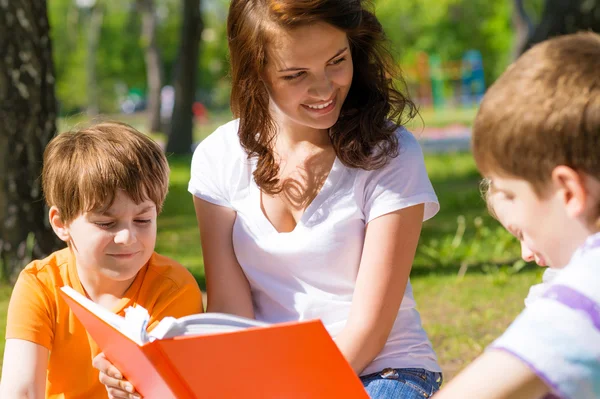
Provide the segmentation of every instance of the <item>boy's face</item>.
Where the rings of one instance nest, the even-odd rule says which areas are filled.
[[[157,212],[155,204],[149,200],[137,204],[119,190],[111,207],[103,213],[95,212],[87,212],[80,215],[66,226],[69,237],[69,242],[74,253],[79,270],[88,272],[92,275],[100,275],[114,281],[125,281],[134,278],[139,271],[148,261],[154,250],[156,238],[156,226]]]
[[[536,264],[543,267],[548,266],[546,262],[541,255],[535,252],[524,242],[522,237],[516,226],[511,223],[511,213],[509,208],[508,210],[505,201],[497,201],[498,193],[490,191],[487,200],[491,207],[495,217],[502,225],[503,227],[519,240],[521,251],[521,258],[527,262],[535,261]]]
[[[573,252],[566,243],[565,229],[570,222],[564,210],[556,196],[551,194],[544,198],[538,197],[530,184],[522,179],[497,176],[491,176],[493,186],[491,195],[493,203],[493,209],[502,225],[520,240],[523,259],[529,261],[534,260],[541,266],[549,266],[555,268],[562,268],[568,263]]]

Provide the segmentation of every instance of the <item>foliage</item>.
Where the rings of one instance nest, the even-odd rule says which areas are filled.
[[[446,61],[459,60],[468,49],[479,49],[483,55],[487,83],[491,82],[504,68],[509,60],[513,37],[511,26],[511,1],[505,0],[375,0],[375,10],[395,47],[398,62],[412,64],[418,51],[436,54]],[[117,111],[118,100],[132,89],[146,91],[145,64],[140,36],[141,20],[132,0],[97,0],[105,9],[100,42],[96,56],[101,113]],[[57,92],[63,114],[84,110],[87,104],[86,61],[87,12],[77,7],[74,0],[53,0],[48,2],[57,78]],[[228,105],[229,87],[226,30],[225,22],[229,0],[203,0],[203,10],[205,27],[198,71],[197,98],[213,109],[225,109]],[[179,37],[182,4],[180,0],[155,0],[159,23],[158,43],[163,60],[166,84],[172,83]],[[542,0],[529,0],[528,8],[538,13]]]
[[[413,63],[417,52],[439,55],[443,61],[459,61],[467,50],[474,49],[481,51],[488,85],[504,70],[509,60],[513,36],[510,17],[511,5],[508,0],[402,0],[376,0],[376,12],[392,42],[399,51],[398,58],[403,63]]]
[[[140,35],[141,21],[133,0],[122,1],[112,0],[97,0],[105,9],[100,41],[96,58],[101,112],[116,112],[119,98],[125,96],[130,89],[146,92],[146,68]],[[57,80],[57,95],[60,101],[62,114],[68,114],[84,110],[87,104],[86,70],[85,65],[86,56],[87,10],[78,8],[74,0],[53,0],[49,2],[49,17],[51,22]],[[228,0],[207,0],[203,9],[207,32],[204,36],[203,52],[200,58],[199,72],[198,97],[211,106],[226,107],[228,103],[228,82],[223,83],[228,71],[225,20]],[[163,59],[166,84],[172,84],[176,59],[181,20],[181,0],[155,0],[159,24],[158,33],[158,43]]]

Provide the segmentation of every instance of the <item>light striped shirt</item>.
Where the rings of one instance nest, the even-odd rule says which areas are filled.
[[[514,355],[532,368],[552,389],[554,394],[564,399],[585,399],[600,398],[600,232],[589,237],[583,246],[578,249],[567,266],[556,277],[540,297],[528,306],[501,337],[494,342],[490,348],[504,350]]]

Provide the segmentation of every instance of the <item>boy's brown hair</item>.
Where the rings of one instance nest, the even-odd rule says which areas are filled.
[[[472,147],[475,160],[481,173],[485,176],[492,172],[528,180],[539,197],[543,194],[551,177],[552,170],[559,165],[565,165],[600,180],[600,36],[593,33],[579,33],[558,37],[538,44],[521,56],[495,83],[486,94],[474,122]]]
[[[169,168],[165,155],[157,143],[131,126],[118,122],[100,122],[84,128],[73,130],[57,135],[45,148],[43,160],[42,185],[47,204],[58,208],[63,222],[68,223],[84,212],[95,211],[102,212],[111,206],[118,190],[123,190],[135,203],[140,203],[148,199],[155,203],[159,213],[168,190]]]

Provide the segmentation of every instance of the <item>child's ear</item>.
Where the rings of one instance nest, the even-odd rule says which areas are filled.
[[[55,233],[61,241],[68,242],[70,239],[70,235],[69,230],[67,224],[63,221],[61,217],[60,212],[56,206],[52,206],[49,211],[49,221]]]
[[[588,194],[586,188],[584,176],[569,167],[561,165],[554,168],[552,175],[552,180],[566,208],[567,214],[573,218],[579,218],[586,212],[587,202],[589,202]]]

